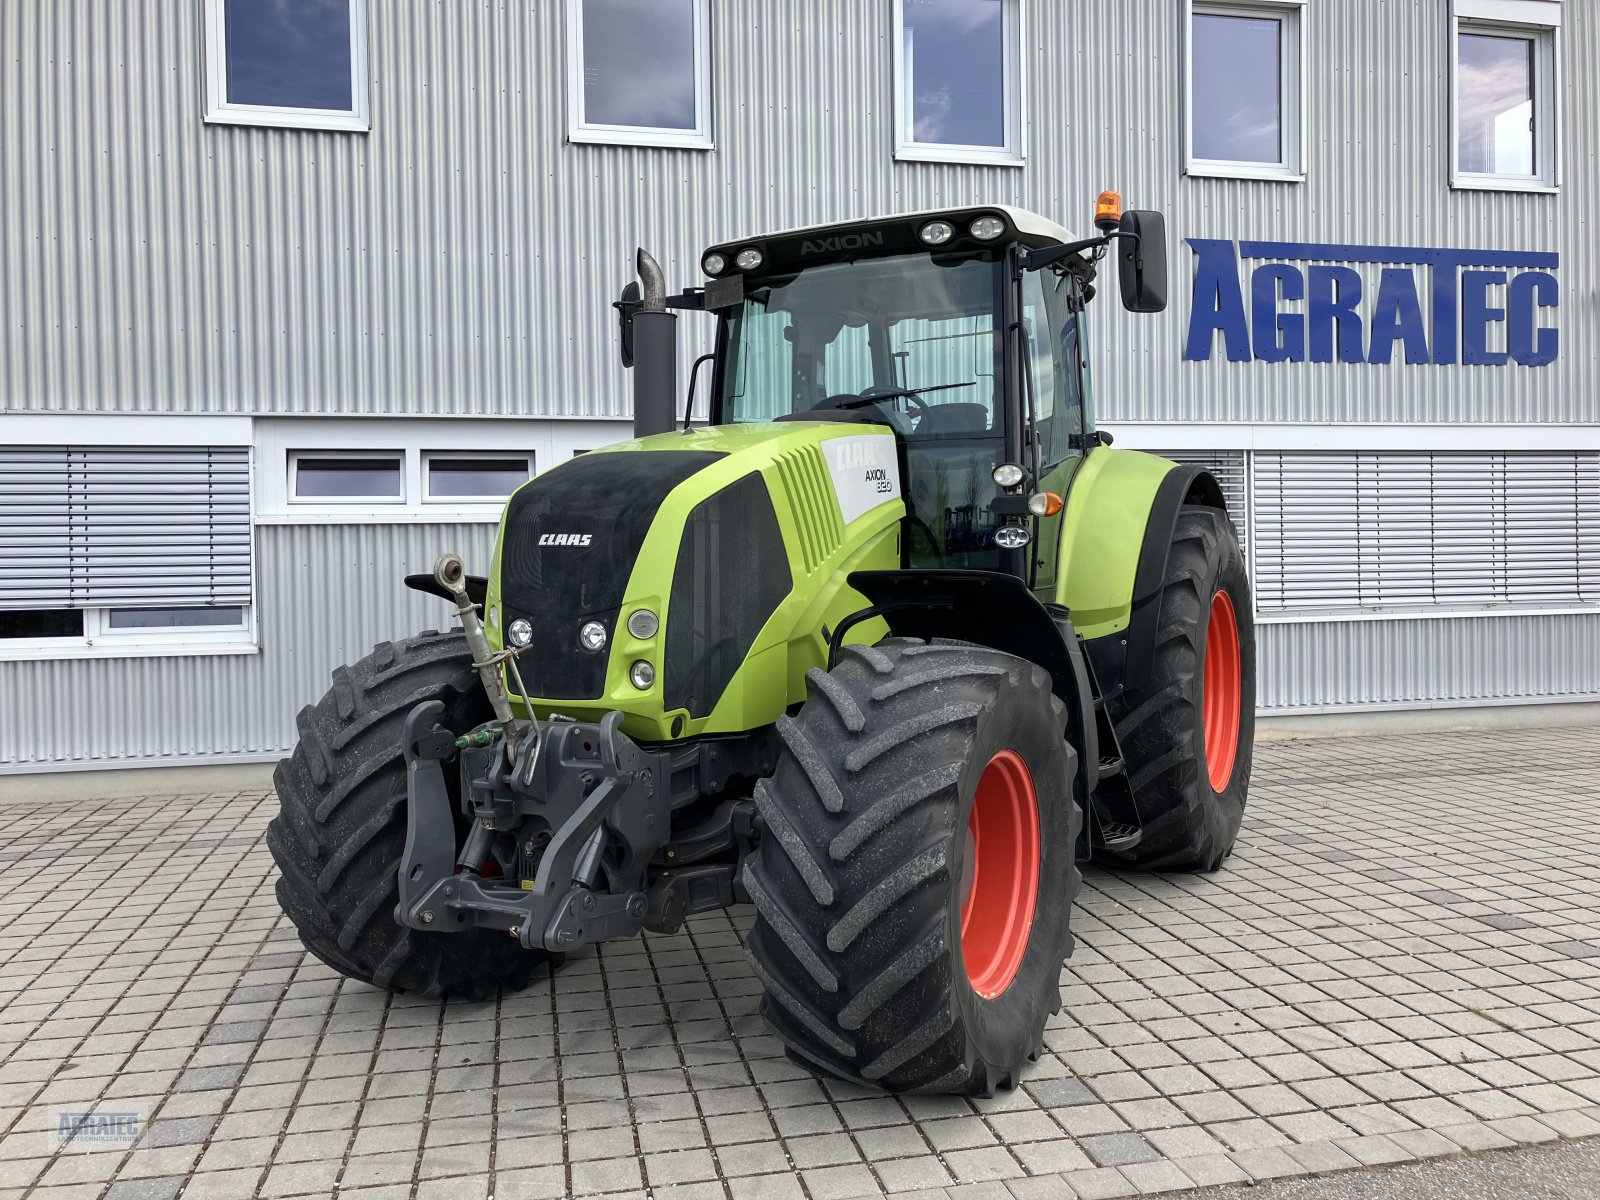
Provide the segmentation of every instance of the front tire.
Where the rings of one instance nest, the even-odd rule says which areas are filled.
[[[784,748],[774,774],[754,790],[765,833],[743,879],[758,913],[747,947],[765,991],[762,1011],[794,1059],[821,1073],[891,1091],[991,1094],[997,1086],[1014,1086],[1027,1062],[1041,1052],[1044,1023],[1060,1008],[1059,971],[1071,950],[1070,911],[1079,878],[1073,854],[1081,819],[1072,791],[1077,758],[1064,739],[1064,710],[1043,670],[1014,656],[963,643],[888,640],[874,647],[849,647],[833,672],[808,671],[809,699],[796,717],[778,722]]]
[[[384,989],[427,996],[456,995],[482,1000],[498,988],[521,989],[539,964],[559,956],[522,950],[510,937],[485,931],[444,934],[423,933],[398,924],[394,918],[406,831],[406,774],[402,748],[404,719],[417,704],[434,699],[445,704],[439,723],[459,735],[493,716],[463,634],[428,632],[402,641],[378,645],[370,655],[333,673],[333,687],[317,705],[304,708],[296,719],[300,740],[291,756],[281,761],[274,776],[281,811],[268,827],[267,844],[281,872],[275,893],[308,951],[340,973]],[[454,801],[455,772],[445,771]]]
[[[1137,694],[1117,697],[1110,705],[1145,835],[1129,856],[1134,864],[1150,870],[1217,870],[1233,850],[1246,804],[1252,761],[1255,701],[1255,644],[1248,576],[1234,527],[1225,513],[1207,507],[1183,506],[1175,524],[1157,620],[1158,639],[1151,678]]]

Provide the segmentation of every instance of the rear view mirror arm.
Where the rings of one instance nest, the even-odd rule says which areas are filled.
[[[1045,247],[1031,251],[1020,258],[1020,265],[1023,270],[1037,270],[1054,264],[1073,255],[1092,250],[1102,250],[1118,237],[1138,236],[1118,231],[1057,246]]]

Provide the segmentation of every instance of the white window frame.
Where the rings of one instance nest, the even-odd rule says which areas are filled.
[[[904,0],[892,0],[893,76],[894,95],[892,104],[895,135],[894,158],[898,161],[954,163],[981,165],[1024,166],[1026,161],[1025,124],[1021,117],[1021,102],[1027,94],[1024,12],[1021,0],[1002,0],[1002,99],[1006,142],[1000,147],[922,142],[914,138],[913,111],[909,90],[912,81],[905,54]]]
[[[1190,176],[1258,180],[1299,183],[1305,181],[1307,46],[1306,0],[1185,0],[1183,18],[1184,173]],[[1194,51],[1193,22],[1196,14],[1271,19],[1280,21],[1280,125],[1283,135],[1283,158],[1278,164],[1201,158],[1194,153],[1193,55]]]
[[[287,461],[287,499],[290,504],[323,506],[332,505],[343,506],[352,505],[369,507],[406,504],[409,496],[416,494],[414,488],[408,487],[411,473],[408,469],[407,455],[404,448],[363,448],[351,449],[320,447],[302,447],[289,451]],[[303,458],[335,458],[398,462],[399,494],[392,496],[300,496],[298,489],[298,478],[300,463]]]
[[[222,606],[244,608],[244,623],[239,626],[128,630],[111,630],[108,615],[110,608],[134,608],[135,604],[82,609],[85,633],[79,637],[0,638],[0,662],[138,657],[194,657],[260,653],[256,599],[258,554],[251,554],[250,604]],[[234,417],[143,415],[118,417],[115,436],[109,436],[103,414],[10,414],[0,417],[0,436],[16,445],[219,446],[251,445],[251,419]],[[252,456],[250,508],[254,515],[259,494],[256,465],[260,460]]]
[[[711,38],[710,0],[694,0],[694,62],[696,126],[688,130],[649,126],[613,125],[587,121],[584,109],[583,0],[566,0],[566,51],[568,141],[574,143],[714,150],[712,131]]]
[[[435,496],[430,491],[430,466],[435,459],[478,461],[498,461],[520,459],[525,461],[529,479],[533,477],[537,469],[536,453],[532,450],[514,449],[499,450],[478,448],[467,450],[459,450],[444,448],[431,448],[422,451],[420,477],[422,502],[429,505],[460,505],[464,503],[490,503],[503,506],[507,497],[489,495],[467,496]]]
[[[505,496],[478,500],[458,498],[427,499],[425,456],[510,458],[528,456],[537,472],[569,460],[577,448],[591,448],[630,438],[632,425],[624,420],[519,418],[317,417],[273,417],[254,419],[256,501],[253,512],[255,525],[498,523],[505,506]],[[297,499],[293,497],[292,455],[299,453],[348,457],[369,453],[403,455],[402,479],[405,499],[386,501],[370,497]]]
[[[1560,190],[1561,107],[1560,103],[1561,7],[1559,0],[1451,0],[1449,38],[1449,158],[1451,185],[1454,189],[1554,193]],[[1469,172],[1460,168],[1460,99],[1459,40],[1462,33],[1531,39],[1535,45],[1533,92],[1535,128],[1535,174],[1529,175]]]
[[[354,132],[370,132],[370,83],[368,74],[366,0],[349,0],[351,43],[350,50],[351,110],[338,110],[252,105],[227,101],[226,0],[204,0],[205,73],[206,100],[204,118],[207,123]]]
[[[110,608],[86,608],[77,610],[83,614],[83,635],[76,637],[0,638],[0,662],[64,659],[143,657],[186,657],[258,654],[260,650],[255,604],[222,606],[243,609],[241,624],[229,626],[176,627],[160,629],[113,629],[110,624]],[[118,605],[112,607],[124,609],[134,606]],[[170,604],[165,607],[190,607]]]

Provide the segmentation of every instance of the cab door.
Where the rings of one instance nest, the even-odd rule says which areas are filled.
[[[1024,453],[1037,462],[1035,492],[1051,492],[1064,498],[1087,447],[1088,424],[1085,399],[1086,355],[1083,339],[1083,305],[1081,283],[1076,276],[1031,270],[1022,279],[1021,314],[1033,386],[1032,445]],[[1062,519],[1061,514],[1035,519],[1028,584],[1043,601],[1055,600]]]

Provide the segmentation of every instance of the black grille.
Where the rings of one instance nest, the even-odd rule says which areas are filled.
[[[663,694],[667,710],[686,708],[694,718],[710,714],[772,612],[791,590],[792,579],[771,499],[760,476],[752,473],[698,504],[686,523],[673,578],[668,610]]]
[[[502,630],[518,617],[526,617],[536,630],[532,649],[518,659],[521,672],[532,695],[553,699],[596,699],[604,693],[607,660],[625,590],[650,524],[669,493],[684,480],[723,457],[721,453],[685,451],[620,451],[581,456],[541,475],[516,492],[508,506],[501,562]],[[600,622],[608,632],[607,648],[597,653],[581,650],[577,630],[590,620]]]

